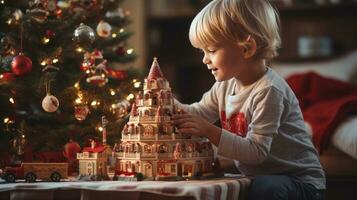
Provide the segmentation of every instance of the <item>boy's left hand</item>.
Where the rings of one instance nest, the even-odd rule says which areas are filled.
[[[204,119],[198,116],[192,114],[186,113],[184,114],[174,115],[172,119],[174,123],[180,132],[181,133],[186,134],[190,134],[203,137],[206,137],[211,140],[212,143],[217,143],[211,139],[215,138],[220,138],[221,129],[218,127],[210,123]]]

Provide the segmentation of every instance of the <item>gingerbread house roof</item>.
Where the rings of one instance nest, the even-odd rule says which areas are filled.
[[[102,145],[101,146],[95,147],[94,148],[88,147],[84,147],[82,152],[97,153],[101,153],[105,151],[106,147]]]
[[[151,66],[150,72],[149,73],[147,79],[152,79],[163,78],[163,79],[166,77],[164,77],[158,62],[156,57],[155,57]]]

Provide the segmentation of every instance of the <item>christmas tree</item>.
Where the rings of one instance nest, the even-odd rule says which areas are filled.
[[[25,145],[30,146],[31,152],[46,151],[61,151],[70,138],[79,143],[82,147],[91,139],[97,139],[102,140],[102,119],[108,122],[106,128],[109,143],[119,142],[121,129],[125,122],[125,117],[128,112],[128,108],[135,92],[140,90],[141,75],[129,63],[135,59],[134,50],[127,44],[127,40],[132,34],[127,28],[131,14],[121,8],[121,0],[0,0],[0,109],[1,128],[0,141],[0,148],[3,155],[16,154],[21,155],[27,152]]]

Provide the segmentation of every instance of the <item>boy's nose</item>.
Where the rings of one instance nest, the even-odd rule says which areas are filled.
[[[206,55],[205,57],[204,55],[202,62],[205,64],[209,64],[209,60]]]

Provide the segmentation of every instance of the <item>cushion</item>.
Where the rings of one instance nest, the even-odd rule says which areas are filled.
[[[336,130],[331,139],[331,143],[338,149],[352,157],[356,159],[357,159],[357,116],[355,116],[348,119],[341,124]]]
[[[286,78],[294,74],[306,73],[307,72],[312,71],[320,75],[331,78],[343,81],[352,83],[356,83],[357,71],[357,50],[356,50],[339,58],[334,59],[325,61],[307,62],[275,62],[271,64],[272,68],[279,73],[282,77]]]

